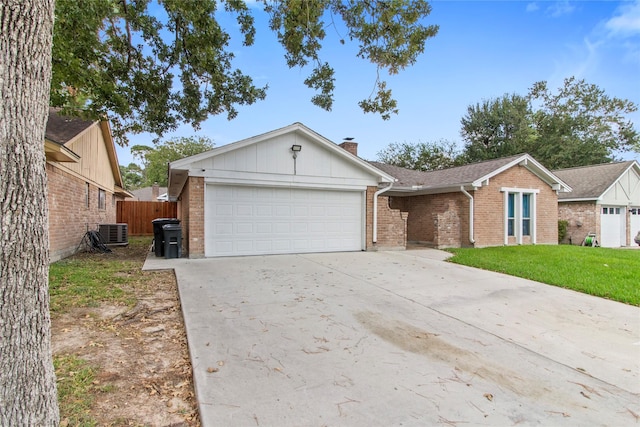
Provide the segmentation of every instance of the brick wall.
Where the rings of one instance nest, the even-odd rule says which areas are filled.
[[[504,245],[504,219],[505,211],[504,194],[499,190],[502,187],[529,189],[540,189],[536,197],[536,239],[538,244],[557,244],[558,235],[557,224],[558,218],[557,195],[551,187],[524,167],[517,165],[490,179],[489,185],[480,188],[474,192],[474,233],[477,247]],[[531,242],[529,238],[523,238],[523,245]],[[516,244],[515,239],[510,239],[508,244]]]
[[[205,185],[203,177],[189,177],[181,196],[181,203],[183,214],[183,219],[186,223],[183,227],[183,231],[187,230],[184,244],[186,248],[189,258],[202,258],[205,254],[204,229],[204,203]]]
[[[399,250],[406,249],[407,237],[407,223],[408,213],[402,212],[398,209],[391,208],[389,202],[389,197],[380,195],[378,198],[377,239],[376,248],[379,250]]]
[[[443,193],[445,194],[426,195],[403,197],[393,197],[391,203],[392,207],[408,213],[407,232],[407,240],[411,242],[420,243],[439,248],[469,246],[468,231],[468,199],[461,193]]]
[[[190,222],[189,209],[189,182],[187,181],[182,190],[182,192],[179,196],[177,200],[177,218],[180,219],[181,224],[182,228],[182,251],[183,257],[189,256],[189,226]]]
[[[105,209],[98,209],[98,187],[89,182],[89,204],[87,208],[87,182],[58,168],[54,164],[46,163],[48,187],[49,230],[49,239],[50,261],[53,262],[73,254],[79,246],[86,231],[91,230],[97,230],[99,224],[116,223],[116,202],[124,199],[120,197],[114,197],[113,192],[105,191]]]
[[[408,214],[390,206],[389,197],[382,195],[378,197],[377,242],[373,244],[373,201],[374,195],[378,188],[373,186],[367,187],[366,198],[366,250],[397,250],[406,249],[407,236],[406,231]]]
[[[501,187],[532,189],[540,189],[536,197],[536,230],[537,244],[557,244],[557,223],[558,217],[557,196],[550,186],[523,167],[515,166],[491,179],[489,185],[469,192],[474,198],[474,231],[475,247],[504,245],[504,217],[505,213],[504,194],[500,191]],[[469,199],[461,192],[401,197],[392,197],[391,207],[408,213],[407,238],[409,242],[421,243],[438,248],[473,246],[469,238]],[[523,236],[523,244],[531,244],[531,237]],[[509,238],[509,244],[516,244],[515,238]]]
[[[375,192],[378,191],[378,188],[373,186],[368,186],[366,192],[366,222],[365,226],[366,238],[366,250],[372,250],[375,248],[373,244],[373,200]]]
[[[560,243],[570,243],[576,245],[580,245],[586,236],[591,232],[596,233],[596,238],[600,241],[600,207],[593,202],[562,202],[558,204],[558,213],[559,219],[568,221],[567,233],[565,239]]]

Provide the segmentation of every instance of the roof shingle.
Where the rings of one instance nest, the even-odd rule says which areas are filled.
[[[458,186],[471,183],[491,173],[517,159],[524,155],[516,155],[508,157],[480,162],[457,167],[433,171],[424,172],[412,170],[377,162],[369,162],[374,166],[395,177],[399,181],[393,186],[398,187],[405,187],[422,186],[423,189],[447,187]]]
[[[96,121],[85,120],[78,117],[63,116],[58,114],[58,109],[51,107],[49,109],[49,116],[46,128],[45,138],[50,141],[58,144],[63,145],[88,128]]]
[[[597,199],[636,161],[626,161],[622,162],[610,163],[572,168],[553,171],[555,175],[572,187],[573,191],[570,193],[559,193],[559,199]]]

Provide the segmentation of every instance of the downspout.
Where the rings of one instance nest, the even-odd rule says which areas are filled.
[[[469,204],[469,239],[470,243],[475,244],[474,233],[474,200],[472,195],[465,190],[464,186],[460,186],[460,190],[463,194],[469,198]]]
[[[372,243],[377,243],[377,221],[378,217],[377,208],[377,204],[378,196],[383,193],[390,190],[394,184],[390,182],[390,185],[379,190],[374,193],[373,204],[373,230]]]

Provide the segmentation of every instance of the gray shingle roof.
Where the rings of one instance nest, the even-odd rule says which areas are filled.
[[[153,187],[144,187],[139,189],[130,191],[135,197],[139,201],[158,201],[153,198]],[[167,187],[159,187],[159,196],[167,192]]]
[[[399,181],[394,184],[394,187],[404,187],[421,186],[425,189],[432,188],[440,188],[458,186],[472,183],[523,156],[522,154],[508,157],[480,162],[467,165],[434,171],[422,172],[376,162],[369,162],[374,166],[395,177]]]
[[[559,199],[597,199],[636,161],[626,161],[622,162],[610,163],[572,168],[553,171],[555,175],[572,187],[573,191],[570,193],[559,193]]]
[[[84,120],[78,117],[60,116],[57,109],[53,108],[49,108],[49,116],[46,128],[45,138],[50,141],[58,144],[63,145],[88,128],[96,122],[94,121]]]

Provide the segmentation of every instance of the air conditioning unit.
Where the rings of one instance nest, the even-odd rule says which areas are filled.
[[[116,224],[99,224],[99,232],[104,241],[105,244],[110,245],[128,245],[128,224],[124,223],[120,223]]]

